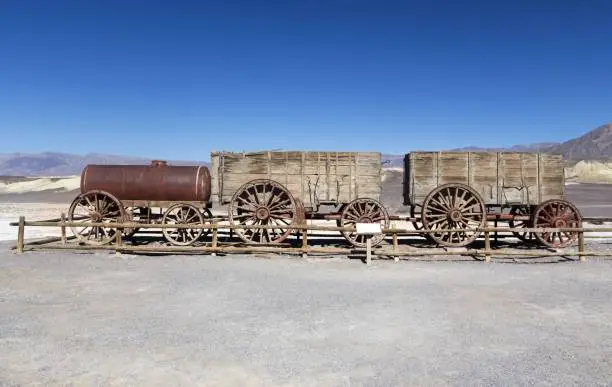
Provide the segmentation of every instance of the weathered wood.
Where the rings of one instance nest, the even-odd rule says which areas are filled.
[[[247,153],[215,152],[211,153],[213,194],[220,204],[228,204],[233,195],[243,184],[255,179],[272,179],[285,186],[295,198],[301,200],[306,208],[316,208],[322,203],[344,204],[360,197],[365,197],[379,200],[382,189],[382,166],[380,153],[372,152],[290,152],[264,151]]]
[[[520,252],[497,250],[482,250],[472,249],[461,251],[429,251],[425,249],[417,251],[388,251],[381,249],[376,251],[376,255],[389,257],[394,255],[406,257],[419,257],[426,256],[430,258],[453,256],[478,256],[489,255],[493,257],[550,257],[573,256],[612,257],[609,252],[552,252],[547,253],[537,252]],[[240,247],[228,246],[218,246],[215,250],[211,247],[177,246],[138,246],[124,245],[118,249],[125,251],[139,252],[178,253],[198,253],[207,252],[242,253],[268,253],[303,254],[303,248],[251,246]],[[68,245],[25,246],[25,251],[46,250],[114,250],[119,248],[112,245]],[[309,247],[308,254],[349,254],[354,253],[353,249],[326,247]]]
[[[20,215],[19,220],[18,232],[17,245],[17,252],[19,253],[23,253],[24,251],[24,243],[25,223],[25,217]]]
[[[548,199],[564,199],[564,172],[562,156],[542,153],[508,152],[412,152],[405,155],[404,194],[404,204],[409,205],[420,205],[429,192],[440,185],[450,183],[459,183],[468,185],[477,191],[488,205],[536,205]]]
[[[279,226],[259,225],[242,225],[196,224],[150,224],[130,222],[122,223],[69,222],[64,222],[67,227],[88,227],[123,228],[129,228],[138,227],[144,229],[181,228],[230,229],[270,229]],[[528,232],[576,232],[580,231],[589,232],[612,232],[612,227],[593,228],[568,228],[521,228],[521,231]],[[302,230],[306,229],[310,230],[329,231],[345,231],[349,232],[356,231],[354,227],[319,226],[315,225],[299,225],[282,226],[283,228],[295,230]],[[417,234],[436,233],[440,230],[432,230],[384,229],[382,231],[387,234],[397,233],[400,234]],[[59,227],[59,222],[39,221],[25,222],[26,227],[27,226]],[[478,229],[481,232],[487,231],[492,232],[498,231],[507,232],[512,232],[507,227],[497,228],[499,229],[486,227]],[[458,229],[448,229],[444,232],[463,232],[473,229],[460,228]],[[13,227],[19,224],[11,223]]]
[[[61,231],[61,240],[62,244],[66,244],[66,227],[64,224],[66,220],[66,217],[64,213],[61,213],[61,224],[62,222]]]
[[[116,255],[121,255],[122,239],[122,234],[121,230],[117,230],[115,234],[115,245],[117,249],[115,252]]]
[[[213,221],[214,228],[212,230],[212,247],[213,249],[217,248],[218,242],[218,234],[217,221]],[[214,252],[213,251],[212,256],[216,256],[216,253]]]
[[[491,251],[490,234],[488,231],[485,231],[484,236],[485,234],[485,251],[487,252]],[[490,262],[491,260],[491,255],[487,254],[485,254],[485,262]]]
[[[302,234],[302,248],[301,246],[302,252],[302,258],[307,258],[308,250],[309,249],[308,244],[308,230],[303,230],[301,234]]]
[[[370,235],[366,240],[366,263],[367,265],[371,265],[372,253],[372,241]]]
[[[398,235],[397,233],[393,233],[393,251],[397,251],[398,249]],[[399,256],[395,256],[394,258],[396,262],[399,261]]]
[[[585,252],[585,239],[584,232],[580,231],[578,234],[578,243],[579,241],[578,251],[581,253]],[[585,261],[586,260],[585,256],[582,256],[581,254],[580,259],[581,261]]]

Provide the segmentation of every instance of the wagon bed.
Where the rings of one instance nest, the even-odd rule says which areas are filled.
[[[478,236],[489,218],[506,221],[517,237],[526,241],[536,240],[551,247],[567,246],[576,240],[577,233],[562,231],[535,233],[520,231],[524,228],[538,227],[563,229],[580,227],[581,215],[575,206],[564,199],[564,168],[562,155],[519,152],[412,152],[405,155],[404,188],[404,204],[410,205],[414,228],[424,228],[435,232],[428,234],[429,238],[442,245],[451,246],[464,246],[473,242]]]
[[[564,199],[564,178],[563,159],[561,155],[538,153],[510,152],[412,152],[405,155],[404,196],[404,205],[420,205],[429,193],[435,188],[443,184],[454,183],[464,184],[472,188],[481,195],[486,205],[536,205],[550,199]]]
[[[317,211],[320,205],[341,205],[363,197],[379,200],[382,189],[382,169],[380,153],[370,152],[263,151],[246,153],[228,152],[211,152],[212,174],[212,196],[221,204],[228,204],[236,192],[246,183],[255,179],[267,179],[275,181],[286,187],[293,196],[303,204],[306,212]]]

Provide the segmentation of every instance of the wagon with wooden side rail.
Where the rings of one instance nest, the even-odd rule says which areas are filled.
[[[564,198],[564,168],[562,155],[541,153],[505,152],[411,152],[404,156],[404,204],[410,206],[414,227],[434,231],[427,236],[438,244],[446,246],[464,246],[473,242],[479,235],[478,228],[485,227],[488,221],[506,222],[517,237],[525,241],[534,239],[550,247],[566,247],[577,240],[577,232],[552,232],[532,233],[520,231],[524,227],[543,228],[581,228],[581,215],[578,208]]]
[[[341,227],[353,227],[358,223],[380,223],[383,228],[389,227],[389,216],[383,205],[379,202],[382,189],[382,166],[380,152],[264,151],[260,152],[215,152],[211,153],[212,195],[220,205],[228,205],[229,224],[274,226],[267,229],[236,229],[236,233],[244,242],[269,244],[280,243],[294,231],[286,227],[301,223],[305,219],[320,219],[335,220]],[[342,232],[343,236],[354,246],[365,246],[366,237],[352,232]],[[378,236],[372,238],[373,245],[379,244],[384,237]]]

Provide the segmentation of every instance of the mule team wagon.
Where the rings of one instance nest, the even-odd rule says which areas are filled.
[[[171,166],[162,161],[155,161],[150,165],[88,165],[81,175],[81,193],[72,203],[68,213],[68,220],[116,223],[130,221],[149,223],[207,225],[213,220],[212,209],[225,212],[230,225],[269,226],[265,228],[250,227],[233,230],[245,242],[255,244],[278,244],[295,232],[290,227],[315,219],[336,221],[337,225],[354,229],[357,223],[379,223],[383,229],[389,228],[391,218],[381,201],[383,171],[381,154],[372,152],[310,152],[265,151],[244,153],[214,151],[211,155],[211,170],[204,166]],[[405,155],[403,202],[410,210],[410,220],[415,228],[433,231],[426,236],[437,244],[445,246],[464,246],[473,242],[489,221],[507,222],[515,235],[524,240],[535,239],[548,246],[565,247],[577,239],[576,232],[530,233],[520,230],[525,227],[576,228],[581,226],[581,215],[575,206],[564,199],[564,172],[562,156],[540,153],[490,152],[413,152]],[[164,238],[174,245],[191,245],[208,233],[206,228],[168,228],[162,229]],[[80,241],[92,244],[111,243],[116,231],[109,227],[76,227],[72,229]],[[352,231],[345,231],[341,233],[353,246],[364,246],[367,238]],[[373,245],[380,244],[385,238],[381,235],[373,238]],[[138,229],[122,229],[124,235],[133,235]]]

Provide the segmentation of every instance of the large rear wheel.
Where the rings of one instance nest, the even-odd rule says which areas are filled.
[[[421,220],[425,230],[437,231],[429,234],[431,239],[440,245],[452,247],[465,246],[471,244],[481,233],[476,229],[485,227],[486,221],[486,212],[484,202],[480,195],[472,188],[464,184],[450,183],[438,187],[431,191],[424,201],[422,209]]]
[[[300,211],[297,207],[296,201],[288,190],[282,185],[272,180],[264,179],[257,179],[249,182],[240,187],[234,195],[229,205],[229,219],[230,225],[258,226],[267,226],[271,228],[234,228],[235,233],[244,241],[248,243],[265,244],[276,244],[285,240],[294,230],[286,227],[296,225],[300,219]]]

